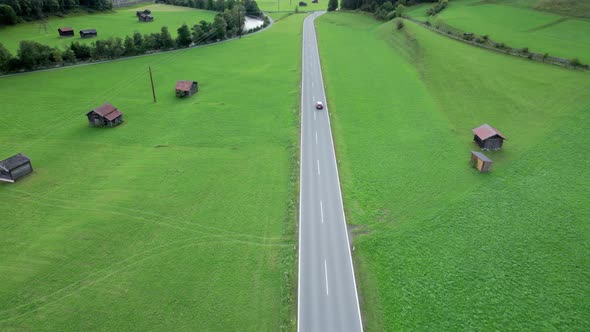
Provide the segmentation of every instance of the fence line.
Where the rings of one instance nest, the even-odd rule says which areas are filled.
[[[510,55],[559,66],[571,69],[584,69],[588,70],[590,66],[581,64],[577,66],[572,65],[571,61],[563,58],[533,52],[525,51],[522,49],[512,48],[501,43],[489,39],[485,40],[472,34],[470,39],[465,39],[465,34],[459,32],[455,33],[448,27],[447,30],[437,26],[432,26],[429,22],[425,22],[409,17],[403,17],[406,19],[422,26],[430,30],[458,41],[472,45],[481,48],[493,51],[498,53]],[[502,45],[501,47],[497,47],[494,45]],[[477,42],[474,40],[479,40],[482,42]]]

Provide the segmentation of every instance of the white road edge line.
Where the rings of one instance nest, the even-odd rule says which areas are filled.
[[[301,331],[300,330],[301,302],[301,257],[302,221],[301,217],[302,213],[302,209],[301,205],[302,199],[303,172],[303,133],[302,129],[303,125],[304,107],[303,101],[304,73],[305,55],[304,51],[305,43],[305,21],[310,17],[308,16],[304,21],[303,25],[302,30],[301,63],[302,68],[301,73],[301,111],[300,146],[300,175],[299,216],[299,220],[298,257],[298,288],[297,321],[297,332]]]
[[[320,213],[322,225],[324,223],[323,208],[323,204],[321,200],[320,201]]]
[[[354,285],[356,301],[357,305],[357,311],[359,319],[359,325],[360,331],[363,331],[362,316],[361,314],[357,288],[352,257],[350,247],[350,242],[347,229],[346,218],[344,211],[340,179],[337,165],[337,161],[335,153],[335,149],[332,132],[331,126],[330,117],[328,113],[328,108],[326,103],[325,108],[328,120],[328,126],[330,130],[330,137],[332,145],[332,149],[334,161],[334,165],[338,182],[338,186],[340,201],[342,209],[343,221],[344,224],[347,242],[347,250],[350,262],[352,276]],[[321,59],[319,55],[319,45],[316,41],[317,47],[316,46],[317,57],[321,65]],[[322,87],[325,87],[323,79],[323,74],[320,68],[320,79]],[[317,33],[314,28],[314,30],[317,40]]]
[[[328,279],[327,264],[326,260],[324,261],[325,265],[325,275],[326,289],[326,293],[329,297],[329,290]]]

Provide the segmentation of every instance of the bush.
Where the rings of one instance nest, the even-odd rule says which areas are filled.
[[[18,23],[18,17],[15,12],[13,8],[11,6],[4,4],[0,4],[0,25],[13,25],[17,23]]]
[[[403,20],[400,19],[396,21],[396,29],[398,30],[402,30],[404,28],[404,24]]]
[[[569,59],[569,64],[573,67],[581,67],[582,65],[579,59],[578,58],[574,58],[570,60]]]

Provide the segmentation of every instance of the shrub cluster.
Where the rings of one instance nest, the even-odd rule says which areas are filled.
[[[429,16],[433,16],[437,14],[443,10],[448,6],[448,0],[438,0],[438,3],[432,7],[427,10],[427,15]]]
[[[244,17],[239,5],[216,15],[212,23],[203,21],[190,27],[184,24],[177,29],[177,38],[173,39],[167,27],[162,27],[160,32],[142,35],[138,32],[124,38],[111,38],[104,40],[97,40],[89,44],[73,42],[64,51],[32,41],[21,41],[16,56],[12,56],[8,50],[0,43],[0,72],[14,72],[60,66],[79,62],[112,59],[122,57],[139,55],[164,50],[171,50],[177,48],[182,48],[209,43],[239,36],[244,33]],[[246,33],[254,32],[271,23],[266,16],[262,27],[248,30]]]

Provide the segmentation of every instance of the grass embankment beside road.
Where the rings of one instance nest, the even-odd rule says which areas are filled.
[[[6,27],[0,27],[0,42],[15,55],[21,40],[32,40],[50,46],[64,49],[75,41],[88,44],[99,39],[107,39],[111,37],[120,37],[131,36],[137,31],[143,34],[160,32],[162,26],[167,26],[174,39],[177,34],[177,29],[184,23],[191,27],[203,20],[212,22],[216,12],[197,10],[191,8],[158,4],[147,4],[143,6],[131,8],[127,7],[118,9],[112,12],[78,15],[62,18],[51,18],[47,20],[47,33],[38,21]],[[154,18],[154,22],[139,22],[136,16],[136,10],[150,9]],[[61,38],[56,30],[61,27],[72,27],[75,31],[75,37]],[[96,29],[98,33],[98,38],[80,38],[79,31],[83,29],[92,29]]]
[[[218,45],[115,62],[0,78],[3,116],[8,119],[0,124],[0,157],[22,152],[31,158],[35,172],[15,184],[0,184],[0,258],[0,330],[115,330],[270,331],[293,325],[294,308],[292,295],[296,285],[296,215],[300,60],[302,14],[282,20],[265,33]],[[107,129],[89,128],[85,113],[107,101],[124,112],[124,125]],[[199,81],[199,94],[188,99],[176,99],[173,87],[179,78]],[[147,65],[151,64],[159,102],[152,103]]]
[[[302,12],[309,11],[315,11],[326,10],[328,6],[328,0],[319,0],[318,3],[312,3],[312,0],[261,0],[256,2],[262,11],[271,13],[274,12],[278,12],[289,11],[294,12],[296,7],[298,7],[298,11]],[[300,6],[298,5],[300,1],[307,3],[307,6]]]
[[[430,330],[530,330],[551,329],[584,330],[590,320],[589,252],[590,242],[588,223],[590,208],[585,193],[590,181],[587,174],[589,153],[584,144],[590,137],[587,129],[590,124],[590,96],[585,88],[590,82],[588,73],[572,71],[488,52],[449,39],[406,21],[407,33],[396,31],[394,22],[382,23],[363,15],[338,13],[322,16],[317,23],[323,70],[340,168],[347,217],[355,230],[354,252],[365,324],[368,331],[425,329]],[[487,153],[495,162],[490,174],[481,174],[469,166],[470,150],[474,150],[471,129],[486,122],[498,127],[509,139],[501,151]]]
[[[457,0],[449,3],[448,7],[430,20],[433,25],[447,26],[466,32],[471,32],[481,36],[485,35],[497,42],[501,42],[513,48],[527,48],[533,52],[571,59],[577,58],[584,63],[590,63],[590,44],[588,36],[590,35],[590,20],[577,18],[535,10],[531,7],[512,6],[502,2],[497,4],[484,2],[480,0]],[[428,7],[410,10],[407,14],[412,17],[423,20],[427,18],[423,13]]]

